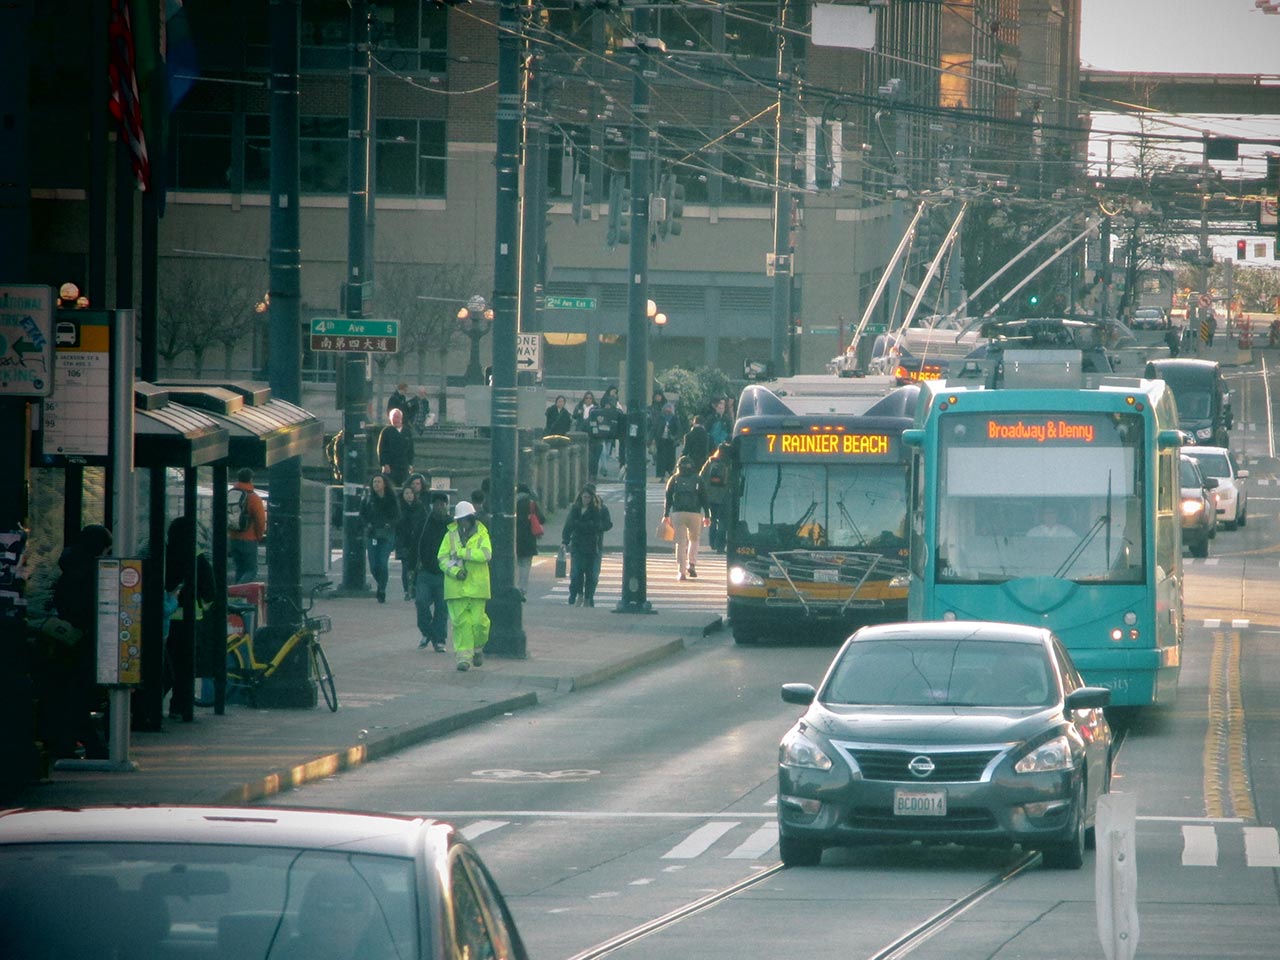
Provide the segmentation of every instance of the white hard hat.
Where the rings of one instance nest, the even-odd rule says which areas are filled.
[[[472,504],[467,501],[459,501],[455,506],[453,516],[455,520],[474,516],[476,512]]]

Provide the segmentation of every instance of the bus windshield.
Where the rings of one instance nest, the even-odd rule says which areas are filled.
[[[1142,440],[1144,426],[1141,416],[1077,412],[1058,414],[951,414],[941,424],[936,568],[938,582],[998,582],[1031,577],[1050,577],[1085,582],[1141,583],[1145,580]]]
[[[765,551],[805,548],[847,549],[880,552],[896,557],[905,549],[906,499],[905,466],[901,464],[863,464],[852,470],[845,464],[832,466],[822,463],[753,464],[743,466],[743,488],[738,510],[737,542]]]

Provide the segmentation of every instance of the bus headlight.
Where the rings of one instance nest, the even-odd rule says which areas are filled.
[[[741,566],[736,565],[729,568],[728,578],[731,585],[738,586],[744,586],[761,587],[765,586],[765,582],[762,578]]]
[[[906,574],[902,574],[894,577],[889,581],[889,589],[908,589],[910,584],[910,576]]]

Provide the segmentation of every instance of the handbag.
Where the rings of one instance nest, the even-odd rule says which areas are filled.
[[[531,500],[529,504],[529,524],[531,533],[535,538],[543,536],[545,530],[543,525],[538,516],[538,514],[536,502]]]
[[[664,516],[659,522],[655,531],[655,537],[660,540],[668,542],[675,541],[674,529],[669,517]]]
[[[556,555],[554,576],[558,579],[563,579],[567,574],[567,559],[565,546],[561,545]]]

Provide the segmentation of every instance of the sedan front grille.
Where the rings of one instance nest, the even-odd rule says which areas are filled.
[[[858,807],[851,809],[845,819],[846,825],[852,828],[886,832],[899,831],[912,834],[937,832],[944,833],[960,830],[969,831],[987,831],[996,829],[997,823],[990,811],[980,808],[967,808],[949,809],[945,817],[907,817],[895,816],[889,807]]]
[[[866,780],[916,783],[955,782],[977,782],[982,780],[984,771],[1000,751],[995,749],[950,752],[915,750],[851,748],[850,753]],[[919,776],[908,767],[917,757],[927,757],[935,768],[925,776]]]

